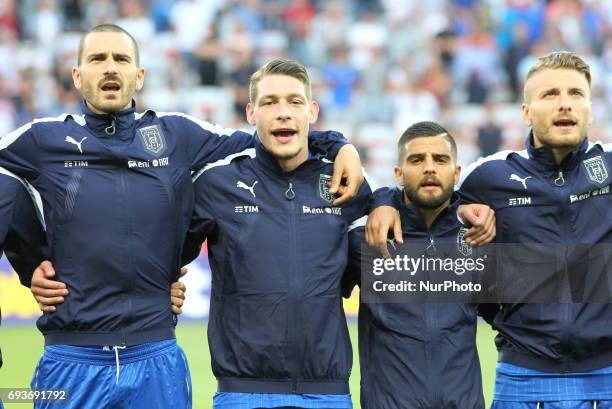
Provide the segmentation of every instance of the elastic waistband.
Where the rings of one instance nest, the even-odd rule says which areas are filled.
[[[116,352],[112,346],[106,347],[89,347],[66,345],[52,345],[44,347],[44,356],[51,359],[66,362],[114,366],[116,365]],[[177,348],[176,340],[161,341],[123,348],[119,350],[122,363],[131,363],[151,358],[165,354]]]
[[[579,360],[567,356],[556,360],[539,357],[535,355],[502,349],[499,352],[498,361],[545,372],[555,372],[559,373],[568,372],[576,372],[589,371],[606,367],[612,365],[612,351],[607,351],[594,353],[592,357]]]
[[[45,341],[45,346],[52,345],[102,346],[108,345],[115,346],[130,346],[166,340],[175,339],[175,334],[174,327],[168,327],[166,328],[158,328],[135,332],[125,332],[117,331],[113,332],[93,331],[68,331],[48,332],[44,333]]]
[[[331,381],[290,380],[275,380],[253,379],[227,378],[219,378],[217,392],[256,393],[287,394],[332,394],[337,395],[350,393],[348,382],[343,380]]]

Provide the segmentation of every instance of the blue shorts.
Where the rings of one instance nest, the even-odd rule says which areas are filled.
[[[213,409],[249,409],[272,408],[331,409],[352,409],[351,395],[328,395],[306,394],[272,394],[250,393],[219,392],[214,394],[213,403]]]
[[[612,401],[612,366],[584,372],[558,373],[545,372],[506,363],[500,362],[497,366],[493,400],[507,402],[535,402],[584,401],[588,402],[599,401]]]
[[[519,402],[497,401],[493,401],[490,409],[612,409],[612,401],[608,400],[606,401],[567,401],[535,402]]]
[[[33,408],[40,409],[54,408],[59,409],[188,409],[192,407],[191,381],[188,367],[184,353],[174,339],[123,348],[83,347],[59,345],[46,346],[31,382],[31,388],[40,390],[59,389],[66,390],[68,396],[66,402],[36,402]]]

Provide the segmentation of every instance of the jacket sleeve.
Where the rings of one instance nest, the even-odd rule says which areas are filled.
[[[319,154],[326,157],[331,160],[335,159],[340,149],[345,145],[349,143],[347,139],[340,132],[332,131],[310,131],[308,141],[309,151],[315,154]]]
[[[483,175],[482,167],[476,162],[467,167],[461,180],[457,188],[458,188],[457,192],[462,204],[471,204],[475,203],[482,204],[489,204],[489,200],[486,196],[487,188],[486,189],[487,183],[486,179]]]
[[[363,247],[365,244],[365,228],[363,224],[354,228],[349,231],[349,253],[347,266],[341,280],[342,296],[346,298],[349,298],[355,285],[360,286],[361,282],[361,268],[363,251]]]
[[[19,276],[21,284],[30,287],[33,270],[43,261],[47,252],[45,242],[45,235],[42,225],[39,220],[32,198],[20,180],[14,177],[3,174],[0,178],[0,248],[3,249],[10,263]]]
[[[193,214],[183,247],[182,256],[182,264],[185,265],[197,258],[200,253],[202,243],[208,238],[212,237],[215,233],[216,229],[216,221],[213,210],[212,202],[207,187],[209,186],[203,173],[196,176],[194,183],[194,193],[195,197]]]
[[[382,206],[391,206],[398,210],[400,209],[402,200],[402,189],[395,187],[394,188],[388,187],[383,187],[378,189],[373,193],[370,208],[370,212],[376,208]]]
[[[365,218],[368,213],[372,198],[371,183],[368,181],[367,176],[359,189],[356,196],[341,207],[345,218],[350,225],[349,230],[353,227],[354,222],[361,218]]]
[[[500,309],[496,272],[498,267],[496,258],[497,244],[491,243],[479,247],[473,248],[474,253],[477,259],[484,260],[485,267],[482,272],[479,279],[482,287],[482,292],[476,296],[478,305],[477,312],[488,324],[492,325],[496,316]]]
[[[28,192],[22,187],[18,192],[13,211],[13,215],[10,227],[7,234],[5,247],[4,248],[7,258],[19,276],[21,283],[25,286],[30,287],[33,272],[43,260],[49,258],[49,254],[47,246],[45,233],[41,224],[38,218],[34,204]]]
[[[39,174],[39,161],[40,151],[37,144],[32,127],[35,123],[29,123],[6,135],[0,139],[0,166],[5,168],[18,175],[28,180],[35,179]]]

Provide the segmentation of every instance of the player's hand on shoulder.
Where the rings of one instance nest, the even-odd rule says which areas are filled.
[[[64,297],[68,295],[68,289],[64,283],[54,280],[55,275],[55,271],[51,262],[47,260],[45,260],[34,270],[31,285],[31,291],[38,304],[42,312],[52,312],[56,311],[55,305],[62,303],[64,301]]]
[[[347,144],[342,147],[339,151],[334,162],[334,166],[333,173],[330,185],[330,193],[337,196],[332,205],[338,206],[347,202],[356,196],[364,179],[363,171],[359,155],[356,149],[353,145]]]
[[[481,204],[465,204],[458,207],[458,215],[463,222],[471,226],[466,232],[465,237],[465,241],[471,245],[478,245],[490,243],[496,237],[496,224],[495,211],[487,205]]]
[[[365,237],[368,244],[379,249],[385,258],[389,258],[390,254],[387,246],[389,234],[392,233],[396,242],[403,243],[403,237],[401,229],[401,222],[398,210],[391,206],[379,206],[372,211],[368,217],[365,232]]]

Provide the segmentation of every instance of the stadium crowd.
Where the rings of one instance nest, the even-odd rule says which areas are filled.
[[[80,96],[72,85],[71,69],[76,59],[76,43],[83,32],[97,24],[113,21],[132,33],[141,46],[141,65],[147,68],[146,84],[136,103],[161,111],[183,111],[213,122],[248,128],[243,108],[248,101],[248,77],[259,65],[276,56],[293,57],[309,67],[314,94],[322,106],[318,129],[340,129],[360,147],[369,173],[381,184],[391,184],[394,178],[387,165],[394,160],[394,140],[408,125],[421,120],[437,120],[454,134],[460,147],[459,163],[466,165],[477,157],[504,149],[522,149],[525,131],[517,104],[521,99],[522,79],[537,56],[553,50],[568,49],[585,56],[593,71],[593,109],[596,120],[590,138],[612,141],[612,119],[606,114],[612,106],[612,3],[600,0],[370,0],[19,0],[0,1],[0,136],[35,118],[79,111]]]

